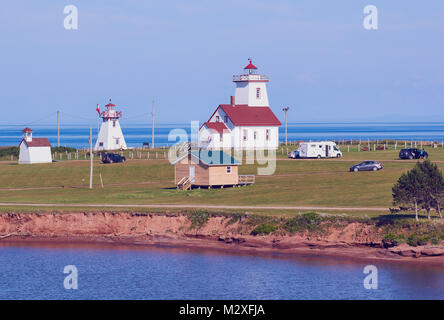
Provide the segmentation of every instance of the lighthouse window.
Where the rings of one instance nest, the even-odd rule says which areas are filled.
[[[247,141],[247,130],[243,130],[243,140],[246,141]]]
[[[113,127],[116,127],[116,121],[113,121]]]
[[[116,139],[116,144],[119,144],[119,139]]]
[[[256,91],[256,98],[259,99],[260,99],[260,88],[257,88]]]
[[[219,122],[220,121],[220,117],[218,116],[216,116],[216,122]]]
[[[270,131],[268,128],[266,131],[266,139],[267,141],[270,140]]]
[[[99,147],[103,147],[103,142],[99,142]]]
[[[258,139],[257,138],[257,133],[258,132],[254,131],[254,140]]]

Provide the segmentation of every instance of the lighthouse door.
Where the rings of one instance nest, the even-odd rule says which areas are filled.
[[[191,182],[195,182],[195,166],[190,166],[189,169],[189,175]]]

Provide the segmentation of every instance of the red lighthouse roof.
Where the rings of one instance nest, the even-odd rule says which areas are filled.
[[[245,70],[252,69],[259,69],[253,64],[252,63],[252,59],[247,59],[249,60],[249,64],[244,68]]]
[[[26,127],[26,128],[22,130],[22,133],[33,132],[29,127]]]

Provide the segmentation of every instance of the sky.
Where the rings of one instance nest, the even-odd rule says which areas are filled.
[[[268,91],[270,106],[279,119],[283,120],[282,108],[289,105],[288,122],[436,121],[444,121],[444,1],[376,0],[303,0],[295,1],[273,0],[154,1],[80,0],[4,0],[0,9],[0,105],[2,125],[53,122],[58,109],[65,123],[96,124],[96,103],[102,106],[110,99],[123,111],[123,122],[150,122],[152,99],[156,107],[156,123],[186,123],[192,120],[206,121],[219,104],[227,103],[235,88],[231,76],[242,73],[250,57],[261,73],[270,76]],[[365,5],[375,5],[378,10],[378,30],[368,30],[363,27]],[[78,10],[78,30],[64,29],[65,5],[75,5]]]

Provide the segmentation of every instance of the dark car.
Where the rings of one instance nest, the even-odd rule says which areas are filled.
[[[377,161],[364,161],[364,162],[354,165],[350,167],[350,171],[356,172],[361,171],[374,171],[381,170],[383,167],[382,163],[381,163]]]
[[[297,150],[293,150],[295,151],[292,151],[288,153],[288,157],[294,159],[299,158],[299,151]]]
[[[125,162],[126,160],[126,158],[125,157],[118,154],[110,153],[103,153],[102,156],[102,162],[105,163],[114,163]]]
[[[416,148],[404,148],[406,149],[401,149],[399,153],[399,158],[402,159],[424,159],[428,158],[428,154],[424,149],[420,150]]]

